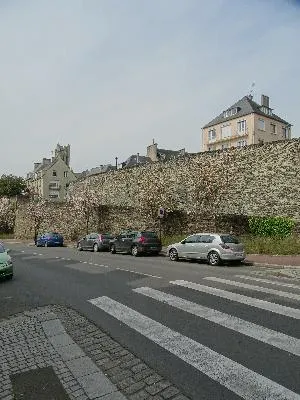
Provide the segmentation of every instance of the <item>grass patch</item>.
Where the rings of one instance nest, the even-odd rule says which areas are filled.
[[[300,255],[300,237],[295,235],[284,238],[268,237],[247,236],[243,236],[240,238],[241,242],[245,245],[246,253],[249,254],[258,254],[281,255]]]
[[[0,239],[14,239],[14,234],[12,233],[0,233]]]
[[[267,237],[263,237],[247,235],[239,237],[240,241],[244,244],[245,248],[247,254],[257,254],[280,255],[300,255],[300,236],[295,235],[289,236],[285,238]],[[162,237],[162,242],[163,246],[167,246],[173,243],[177,243],[189,235],[187,234],[178,235],[168,236]]]

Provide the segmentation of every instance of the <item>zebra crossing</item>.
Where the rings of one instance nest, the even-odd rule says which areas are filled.
[[[192,368],[190,372],[196,371],[232,393],[233,398],[252,400],[266,399],[271,400],[300,400],[300,322],[299,295],[295,292],[300,289],[300,285],[249,276],[235,275],[236,280],[232,280],[215,277],[204,277],[201,283],[178,280],[171,281],[164,287],[154,288],[146,286],[133,288],[130,297],[123,302],[106,296],[90,299],[89,303],[133,331],[184,363],[184,368]],[[224,341],[233,336],[241,339],[232,343],[232,355],[228,349],[223,352],[217,350],[216,338],[211,337],[211,343],[201,343],[201,333],[195,338],[195,328],[189,336],[187,329],[173,329],[172,315],[179,312],[183,313],[186,324],[194,324],[201,329],[205,322],[213,327],[212,332],[217,332],[218,329],[224,330]],[[245,318],[245,311],[241,317],[219,310],[222,300],[268,316],[261,325]],[[248,361],[249,355],[245,350],[245,358],[236,353],[243,351],[242,341],[246,346],[248,342],[257,349]],[[262,296],[271,294],[277,301],[273,302],[254,297],[258,292]],[[272,318],[283,323],[275,329],[270,327]],[[220,399],[227,398],[222,391],[209,398]],[[278,360],[278,366],[273,362],[262,364],[263,359]],[[279,376],[279,371],[291,370],[290,375]],[[280,304],[286,301],[293,302],[293,307]],[[287,325],[294,327],[291,335]],[[198,385],[206,385],[204,381],[194,383]],[[211,307],[202,303],[210,300]],[[247,295],[238,293],[234,290],[247,292]],[[212,286],[221,285],[222,289]],[[176,291],[180,290],[180,297]],[[277,285],[280,290],[274,289]],[[251,282],[253,277],[253,284],[244,281]]]

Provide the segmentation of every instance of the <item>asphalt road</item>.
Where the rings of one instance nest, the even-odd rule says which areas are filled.
[[[177,386],[192,399],[300,399],[300,306],[300,286],[286,279],[274,279],[254,280],[252,274],[254,267],[212,267],[205,264],[182,262],[173,263],[163,257],[136,257],[118,254],[81,252],[68,248],[37,248],[17,244],[9,245],[15,266],[15,276],[13,280],[0,283],[0,319],[42,305],[57,304],[70,306],[84,315]]]

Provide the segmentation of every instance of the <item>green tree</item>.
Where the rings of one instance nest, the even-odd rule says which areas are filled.
[[[0,179],[0,197],[4,196],[8,197],[12,197],[20,194],[25,190],[26,186],[25,180],[21,177],[16,176],[9,174],[11,175],[2,175]]]

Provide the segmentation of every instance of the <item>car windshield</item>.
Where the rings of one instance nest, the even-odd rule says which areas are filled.
[[[4,253],[6,251],[2,244],[0,244],[0,253]]]
[[[220,236],[223,243],[231,243],[238,244],[240,243],[238,239],[234,236],[230,235],[222,235]]]
[[[142,236],[149,238],[156,238],[158,237],[156,233],[154,232],[147,231],[145,232],[141,232]]]

